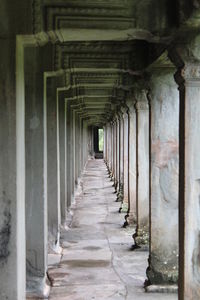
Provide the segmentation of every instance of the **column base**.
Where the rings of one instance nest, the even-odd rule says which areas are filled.
[[[123,226],[124,228],[128,226],[134,226],[136,223],[136,216],[134,214],[130,213],[128,213],[125,217],[125,221]]]
[[[50,286],[48,281],[47,276],[43,277],[29,276],[27,276],[27,281],[26,294],[26,298],[29,299],[33,299],[31,298],[38,299],[48,299],[50,292]]]
[[[58,232],[56,237],[50,232],[49,231],[48,238],[48,253],[61,254],[62,252],[62,247],[60,245],[60,232]]]
[[[117,183],[116,179],[114,179],[114,182],[112,186],[114,187],[115,191],[114,193],[117,193],[118,187],[118,181]]]
[[[119,209],[119,213],[127,213],[128,211],[128,203],[124,202],[126,203],[122,203],[120,208]]]
[[[178,285],[150,285],[145,287],[145,291],[148,293],[178,293]]]
[[[149,250],[149,231],[147,227],[142,228],[144,229],[136,229],[136,231],[133,235],[132,237],[133,237],[135,244],[137,248],[142,248],[142,250]]]
[[[114,174],[112,172],[110,176],[110,181],[113,182],[114,180]]]
[[[149,259],[148,258],[149,265],[146,272],[148,280],[147,282],[147,286],[153,285],[160,286],[166,286],[177,285],[178,281],[178,258],[174,249],[174,255],[172,256],[167,256],[167,254],[162,253],[162,255],[160,254],[157,255],[153,253],[151,253]]]

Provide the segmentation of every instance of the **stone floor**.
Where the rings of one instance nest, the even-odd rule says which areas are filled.
[[[52,286],[49,299],[54,300],[118,300],[132,300],[136,299],[145,300],[174,300],[178,298],[176,294],[167,294],[145,293],[143,286],[147,264],[148,253],[141,251],[132,252],[130,249],[133,243],[131,236],[134,229],[130,228],[124,229],[122,225],[124,221],[124,215],[118,213],[119,207],[119,203],[115,202],[116,196],[106,170],[103,160],[90,160],[84,174],[81,185],[81,190],[76,198],[76,203],[73,208],[73,219],[70,228],[62,233],[62,241],[63,251],[61,256],[49,255],[49,276]]]

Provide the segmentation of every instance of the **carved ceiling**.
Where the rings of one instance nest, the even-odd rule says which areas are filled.
[[[53,35],[55,41],[53,58],[53,63],[54,71],[64,70],[65,74],[65,94],[68,101],[68,106],[70,107],[85,119],[87,119],[89,124],[98,125],[105,123],[111,116],[117,106],[130,94],[136,80],[142,77],[143,70],[164,51],[171,41],[170,31],[177,25],[181,18],[180,10],[182,0],[176,0],[172,1],[164,0],[148,0],[144,1],[130,0],[33,0],[33,33],[45,32],[49,35]]]

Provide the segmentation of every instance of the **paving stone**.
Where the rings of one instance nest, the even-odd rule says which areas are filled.
[[[124,287],[121,285],[106,284],[104,285],[98,284],[96,285],[83,285],[67,287],[59,288],[53,288],[52,291],[50,298],[52,300],[111,300],[109,299],[116,300],[125,300],[126,291]]]
[[[131,247],[134,243],[131,235],[135,232],[135,226],[123,228],[125,214],[118,213],[120,203],[115,202],[116,196],[113,192],[112,182],[107,177],[105,170],[105,166],[102,160],[93,160],[88,162],[87,171],[83,180],[83,194],[78,196],[75,207],[73,209],[73,220],[71,226],[68,230],[62,230],[62,235],[61,237],[63,249],[61,261],[57,265],[53,264],[49,270],[49,277],[51,281],[52,287],[49,299],[54,300],[135,300],[178,300],[177,294],[146,293],[143,286],[146,278],[146,270],[147,266],[148,252],[142,251],[131,251]],[[56,258],[52,257],[52,261],[55,262]]]
[[[59,264],[62,256],[61,254],[48,254],[48,265],[51,266]]]

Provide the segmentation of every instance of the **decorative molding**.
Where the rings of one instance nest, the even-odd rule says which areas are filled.
[[[33,32],[36,33],[42,31],[54,30],[65,27],[68,28],[72,27],[73,28],[83,28],[87,23],[88,28],[94,28],[94,24],[99,25],[95,28],[107,28],[118,27],[122,29],[125,28],[127,29],[135,26],[134,12],[136,12],[132,9],[134,4],[131,0],[127,0],[97,1],[98,0],[92,1],[87,0],[85,1],[76,1],[76,2],[68,0],[64,1],[60,0],[33,0]]]
[[[42,27],[43,22],[42,15],[42,4],[41,0],[33,0],[32,4],[33,14],[32,12],[33,33],[35,34],[39,32],[43,31],[43,25]]]

